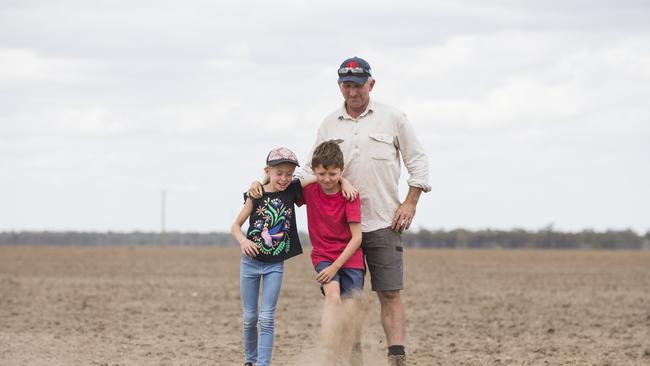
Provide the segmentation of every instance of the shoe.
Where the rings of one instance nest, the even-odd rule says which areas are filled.
[[[249,362],[247,362],[243,365],[246,366],[254,366],[253,363]]]
[[[404,355],[388,355],[388,365],[391,366],[406,366],[406,356]]]

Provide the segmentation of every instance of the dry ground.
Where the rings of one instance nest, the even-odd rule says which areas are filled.
[[[0,365],[242,365],[238,283],[238,250],[208,247],[0,247]],[[408,351],[411,365],[650,365],[650,252],[572,251],[483,251],[408,249],[406,255],[406,290],[403,295],[408,315]],[[318,365],[318,333],[322,300],[306,255],[288,261],[277,316],[274,365]],[[385,350],[376,297],[368,292],[363,347],[367,365],[381,365]]]

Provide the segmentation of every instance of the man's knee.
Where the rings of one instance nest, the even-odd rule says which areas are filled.
[[[400,302],[401,298],[399,290],[393,290],[389,291],[378,291],[377,293],[381,303],[383,304],[386,303],[391,303]]]

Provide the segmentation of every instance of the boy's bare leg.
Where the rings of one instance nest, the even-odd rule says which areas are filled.
[[[353,319],[352,328],[352,349],[350,357],[350,366],[363,366],[363,352],[361,349],[361,334],[363,331],[363,325],[366,320],[366,315],[370,308],[367,299],[364,299],[362,291],[359,291],[354,298],[355,302],[353,305],[354,310],[352,314]]]
[[[323,290],[325,294],[325,302],[322,315],[322,341],[325,351],[324,365],[335,365],[337,360],[336,347],[341,336],[340,332],[341,326],[341,308],[340,285],[335,280],[323,285]]]
[[[359,354],[353,357],[353,347],[360,347],[361,329],[364,317],[362,307],[361,294],[356,294],[351,297],[342,300],[343,308],[343,312],[345,317],[342,322],[344,326],[340,341],[341,357],[345,360],[350,360],[350,366],[363,365],[362,355],[360,353],[360,349],[356,350]]]

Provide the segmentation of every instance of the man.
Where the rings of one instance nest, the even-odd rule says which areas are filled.
[[[360,58],[354,57],[344,61],[338,69],[338,84],[344,99],[343,105],[324,119],[319,128],[315,147],[323,141],[340,139],[346,167],[344,175],[359,191],[361,198],[362,220],[362,247],[370,274],[372,290],[376,291],[381,305],[381,319],[387,340],[389,364],[399,366],[406,365],[404,345],[405,337],[405,311],[401,299],[400,292],[403,287],[403,265],[401,232],[410,228],[421,192],[431,191],[428,182],[428,160],[405,114],[389,106],[372,100],[369,95],[375,84],[369,63]],[[409,173],[409,191],[403,203],[399,198],[398,187],[400,171],[400,155]]]

